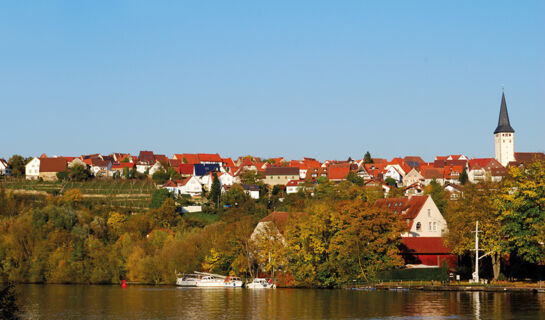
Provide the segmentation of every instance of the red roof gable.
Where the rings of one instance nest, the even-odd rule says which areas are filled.
[[[408,228],[410,230],[412,226],[413,220],[418,214],[427,200],[429,196],[425,195],[423,196],[412,196],[411,198],[405,197],[378,199],[375,203],[375,207],[376,207],[393,212],[397,214],[401,214],[402,218],[406,219],[410,219],[410,222]]]

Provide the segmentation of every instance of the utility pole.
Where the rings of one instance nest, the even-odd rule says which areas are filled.
[[[479,281],[479,239],[478,235],[479,231],[478,226],[478,221],[476,221],[475,236],[475,271],[473,274],[473,279],[477,284]]]

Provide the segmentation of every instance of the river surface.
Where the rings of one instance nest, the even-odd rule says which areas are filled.
[[[159,286],[128,286],[125,290],[118,286],[80,285],[50,285],[17,285],[18,301],[25,319],[545,319],[545,294],[541,293],[429,292],[417,291],[396,292],[390,291],[322,290],[302,289],[284,289],[268,290],[183,288]]]

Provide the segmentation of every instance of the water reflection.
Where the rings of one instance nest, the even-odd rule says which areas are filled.
[[[285,289],[269,290],[180,288],[170,287],[130,286],[124,290],[117,286],[51,285],[20,285],[18,289],[26,318],[47,318],[128,319],[536,319],[545,318],[545,294],[470,292],[433,292],[413,291],[403,292],[381,291],[325,290]]]

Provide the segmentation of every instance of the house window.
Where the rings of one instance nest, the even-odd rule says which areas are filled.
[[[436,231],[437,229],[437,223],[435,222],[433,222],[433,231]]]
[[[419,221],[416,225],[416,229],[417,231],[421,231],[421,224]]]
[[[429,231],[433,230],[432,229],[432,222],[429,222]]]
[[[428,215],[428,217],[431,217],[431,209],[427,209]]]

